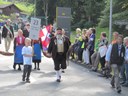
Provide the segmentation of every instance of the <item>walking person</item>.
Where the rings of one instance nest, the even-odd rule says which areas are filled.
[[[20,28],[18,31],[18,35],[19,36],[15,37],[14,42],[14,63],[13,68],[16,69],[16,65],[18,64],[19,66],[18,70],[21,70],[20,64],[21,66],[23,64],[23,60],[22,49],[24,45],[25,37],[23,36],[23,32]]]
[[[30,75],[32,67],[32,62],[33,52],[33,48],[31,46],[31,39],[30,38],[26,38],[25,41],[25,45],[22,49],[23,61],[24,67],[23,72],[22,81],[25,81],[26,78],[26,82],[29,83],[30,83]]]
[[[106,70],[107,71],[107,74],[108,76],[111,76],[111,71],[112,71],[112,69],[110,65],[110,52],[109,52],[109,49],[111,49],[112,44],[114,44],[117,43],[117,39],[118,39],[119,33],[118,32],[113,32],[113,39],[111,43],[108,45],[108,49],[106,53],[106,56],[105,56],[105,61],[107,60],[107,62],[105,62],[106,64],[105,64],[105,67],[107,70]],[[110,47],[110,48],[109,48]]]
[[[106,59],[106,63],[107,65],[109,61],[111,66],[111,67],[114,73],[113,78],[112,76],[111,84],[113,88],[117,88],[116,89],[119,94],[121,92],[121,88],[119,75],[121,68],[122,65],[124,61],[125,52],[125,48],[123,44],[123,36],[121,35],[119,35],[117,39],[116,43],[115,43],[110,46],[109,47],[107,52],[108,54],[107,53],[107,58],[104,59]]]
[[[42,46],[40,38],[39,40],[34,40],[33,39],[32,44],[34,48],[33,47],[34,53],[33,60],[35,68],[34,66],[35,71],[36,69],[39,70],[40,70],[40,67],[39,67],[41,60],[41,51],[42,47],[40,46]]]
[[[68,37],[63,35],[62,28],[57,28],[57,30],[56,35],[52,38],[51,39],[48,49],[48,54],[51,54],[52,52],[52,56],[54,63],[54,68],[56,72],[57,80],[55,81],[60,82],[61,80],[61,73],[60,69],[66,69],[67,66],[66,61],[66,55],[68,51],[70,44],[69,38]]]
[[[2,34],[2,38],[4,38],[5,44],[5,51],[8,52],[10,48],[11,41],[12,41],[14,37],[14,33],[13,28],[10,23],[11,23],[10,19],[8,19],[6,23],[3,27]]]

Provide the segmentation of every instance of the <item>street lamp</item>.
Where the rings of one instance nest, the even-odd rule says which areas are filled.
[[[112,0],[110,0],[110,11],[109,24],[109,43],[111,43],[112,37]]]

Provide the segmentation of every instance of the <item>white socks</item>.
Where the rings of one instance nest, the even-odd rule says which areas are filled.
[[[60,79],[61,77],[61,71],[59,70],[60,71],[56,71],[56,75],[57,79]]]

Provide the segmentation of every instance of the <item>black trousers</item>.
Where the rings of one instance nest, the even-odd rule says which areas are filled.
[[[24,80],[26,76],[26,78],[27,82],[29,79],[32,67],[32,65],[24,65],[23,74],[23,78]]]
[[[105,56],[101,58],[100,57],[101,68],[104,68],[105,66]]]
[[[54,63],[54,69],[57,71],[61,69],[66,69],[67,65],[66,64],[66,56],[63,54],[59,54],[57,53],[56,57],[53,59]]]
[[[95,51],[90,51],[89,49],[89,56],[90,64],[92,64],[91,57],[94,52]]]
[[[81,48],[79,48],[78,53],[78,60],[82,61],[82,58],[83,54],[82,56],[83,52],[83,49]]]

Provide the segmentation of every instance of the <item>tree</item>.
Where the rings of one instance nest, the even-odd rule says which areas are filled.
[[[56,16],[56,7],[70,7],[72,10],[72,25],[75,27],[82,27],[80,28],[89,27],[96,26],[98,22],[98,20],[101,14],[101,12],[104,8],[104,0],[37,0],[37,4],[36,11],[37,16],[43,16],[47,17],[48,15],[48,21],[46,22],[51,22],[52,24],[52,22]]]
[[[124,20],[125,19],[126,21],[128,14],[128,10],[127,12],[128,7],[128,3],[127,0],[113,0],[113,21],[118,20]],[[109,23],[109,12],[110,4],[110,0],[107,0],[106,2],[106,6],[104,11],[103,12],[103,16],[101,17],[100,24],[101,27],[108,27]]]
[[[76,0],[78,1],[74,3],[75,7],[73,11],[74,11],[73,13],[73,17],[74,21],[72,22],[76,25],[74,26],[79,26],[79,24],[81,28],[85,28],[84,27],[86,28],[96,26],[98,24],[100,15],[101,15],[101,12],[104,8],[104,0]]]
[[[48,0],[43,0],[43,10],[45,15],[46,25],[48,24],[48,20],[47,22],[48,18]]]
[[[123,21],[128,22],[128,17],[127,19],[128,15],[128,1],[126,0],[113,0],[113,17],[112,15],[113,23],[113,31],[117,31],[122,34],[127,35],[128,35],[128,31],[126,29],[126,24],[123,24],[122,20]],[[101,18],[99,25],[102,27],[108,27],[109,25],[109,12],[110,4],[110,0],[107,0],[105,10],[103,12],[103,16]],[[121,23],[119,24],[115,24],[116,21],[117,23],[117,21]]]

